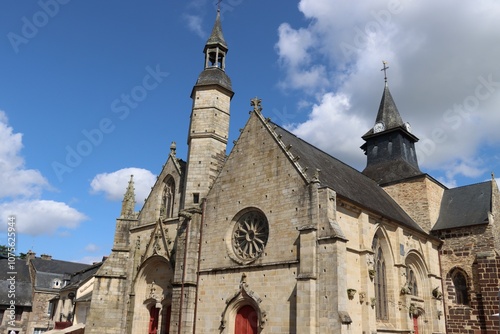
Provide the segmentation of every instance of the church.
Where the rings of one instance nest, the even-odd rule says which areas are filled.
[[[494,178],[482,183],[450,189],[420,170],[415,149],[418,139],[399,113],[386,81],[373,127],[363,135],[367,166],[360,172],[301,139],[264,116],[261,99],[251,98],[250,115],[231,151],[227,153],[231,100],[234,94],[226,63],[228,46],[224,38],[218,12],[212,32],[204,47],[204,67],[191,91],[192,105],[188,135],[188,153],[185,161],[177,156],[174,142],[158,177],[140,212],[135,212],[134,182],[131,177],[117,222],[112,251],[95,275],[90,307],[85,326],[86,334],[229,333],[245,334],[268,333],[343,333],[362,334],[385,333],[429,334],[440,333],[498,334],[500,268],[500,194]]]

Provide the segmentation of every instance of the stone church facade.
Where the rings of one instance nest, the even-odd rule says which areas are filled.
[[[200,333],[470,333],[498,333],[498,292],[500,280],[500,196],[494,180],[467,187],[449,189],[419,169],[415,149],[418,139],[402,120],[386,84],[374,127],[363,136],[368,167],[361,173],[290,133],[264,116],[259,98],[252,99],[250,116],[231,152],[226,157],[232,90],[231,81],[225,70],[225,59],[228,51],[218,15],[211,35],[204,48],[205,65],[192,91],[193,102],[188,133],[188,156],[186,162],[177,157],[175,143],[141,211],[134,212],[135,200],[132,177],[127,189],[116,228],[112,252],[95,275],[90,311],[87,317],[85,333],[105,334]]]

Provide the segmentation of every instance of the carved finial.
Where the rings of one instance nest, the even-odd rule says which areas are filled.
[[[242,284],[246,284],[246,277],[247,277],[246,273],[242,273],[242,276],[240,282]]]
[[[382,61],[383,63],[383,69],[382,67],[381,71],[384,71],[384,77],[385,83],[387,86],[387,76],[386,72],[389,67],[388,68],[387,63],[386,61]]]
[[[321,171],[320,169],[316,169],[313,176],[312,182],[318,183],[320,182],[319,179],[319,175]]]
[[[175,156],[176,154],[176,143],[177,142],[173,141],[170,146],[170,151],[171,155]]]
[[[259,113],[262,111],[261,103],[261,99],[258,98],[258,97],[254,97],[256,98],[251,99],[251,103],[250,105],[254,107],[253,111]]]
[[[493,171],[491,173],[492,180],[495,180],[495,175]]]
[[[134,186],[133,175],[131,175],[129,180],[127,189],[123,199],[122,204],[121,217],[126,218],[134,218],[135,198]]]

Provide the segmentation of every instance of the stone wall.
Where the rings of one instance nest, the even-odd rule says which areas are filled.
[[[436,181],[427,175],[420,176],[404,180],[402,182],[389,185],[383,187],[386,192],[403,208],[412,219],[416,222],[427,232],[429,232],[438,219],[443,195],[445,188]]]
[[[500,257],[494,251],[495,236],[491,224],[480,225],[449,230],[443,230],[436,233],[444,242],[440,252],[441,258],[444,292],[444,301],[446,306],[447,332],[451,334],[455,333],[480,334],[498,333],[499,328],[498,320],[491,315],[498,312],[498,291],[500,284]],[[456,298],[457,294],[452,279],[456,270],[462,271],[466,276],[469,302],[462,304],[457,303]]]

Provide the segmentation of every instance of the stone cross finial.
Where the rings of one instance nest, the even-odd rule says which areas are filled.
[[[170,152],[174,157],[176,154],[176,143],[177,142],[173,141],[170,146]]]
[[[252,99],[250,105],[254,107],[253,111],[256,112],[260,113],[262,111],[261,102],[262,100],[257,97],[256,97]]]

